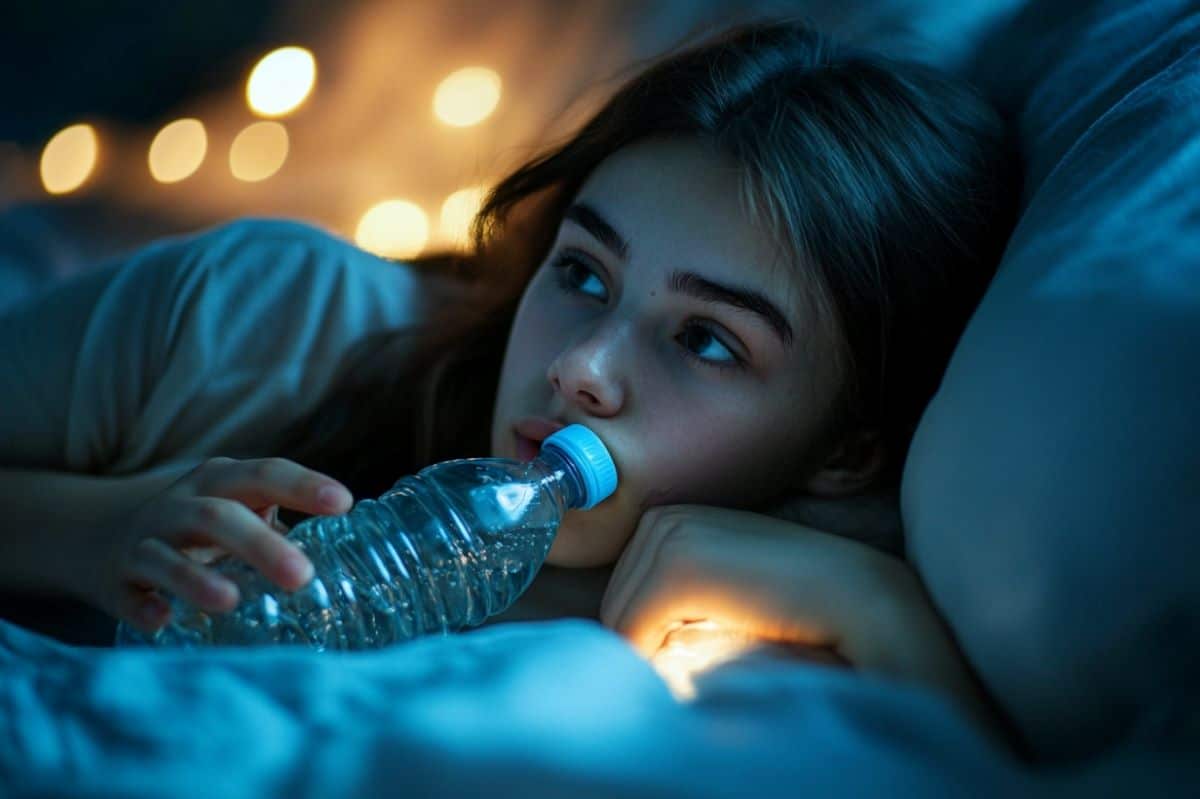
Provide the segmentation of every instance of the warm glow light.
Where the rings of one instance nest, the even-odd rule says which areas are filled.
[[[470,245],[469,234],[469,227],[479,209],[487,189],[484,185],[455,191],[441,205],[439,233],[442,239],[456,247],[465,249]]]
[[[148,160],[151,175],[161,183],[171,183],[183,180],[195,172],[203,161],[207,148],[207,135],[203,125],[198,119],[186,118],[174,121],[163,127],[155,137],[150,146]]]
[[[78,189],[91,174],[98,160],[98,140],[94,128],[87,124],[76,124],[63,129],[52,137],[44,148],[40,163],[40,172],[44,189],[51,194],[64,194]]]
[[[693,679],[696,675],[737,656],[750,647],[753,641],[745,635],[707,620],[681,623],[667,634],[661,647],[652,657],[650,662],[659,673],[677,699],[684,700],[694,698],[696,693]]]
[[[499,102],[501,90],[501,80],[497,73],[487,68],[472,67],[459,70],[451,74],[440,83],[434,94],[434,114],[449,126],[464,127],[476,124],[491,114]]]
[[[264,121],[251,124],[242,130],[235,138],[230,149],[230,167],[233,175],[238,179],[249,182],[261,181],[276,173],[282,166],[287,157],[289,144],[286,128],[281,123]]]
[[[246,93],[247,102],[251,109],[262,116],[279,117],[291,112],[301,105],[313,88],[316,74],[316,63],[312,52],[300,47],[291,46],[277,49],[262,58],[253,69],[247,82]]]
[[[356,229],[355,238],[358,245],[368,251],[384,257],[399,259],[417,256],[425,246],[429,237],[429,223],[426,215],[417,205],[404,200],[394,199],[381,202],[373,206],[363,215]]]

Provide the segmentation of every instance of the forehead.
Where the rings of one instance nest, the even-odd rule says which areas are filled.
[[[688,269],[718,280],[727,280],[754,287],[783,301],[793,295],[795,279],[766,225],[749,217],[743,204],[743,170],[703,142],[690,139],[656,139],[635,143],[609,156],[592,172],[576,198],[596,208],[630,244],[631,262],[669,269]]]

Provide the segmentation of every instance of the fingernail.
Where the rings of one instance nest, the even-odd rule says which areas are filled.
[[[213,577],[208,580],[209,588],[214,597],[219,597],[222,602],[236,603],[239,598],[239,593],[236,585],[226,578],[220,577]]]
[[[328,485],[321,488],[318,493],[318,500],[321,505],[328,509],[335,510],[343,506],[350,498],[348,492],[337,486]]]
[[[285,557],[281,569],[286,576],[289,583],[294,584],[305,585],[312,579],[314,571],[311,563],[305,556],[298,554],[292,554]]]

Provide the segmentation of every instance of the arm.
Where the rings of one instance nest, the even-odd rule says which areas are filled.
[[[108,519],[127,514],[195,467],[195,463],[179,462],[129,476],[104,476],[42,470],[0,468],[0,507],[4,508],[6,526],[0,536],[0,589],[67,592],[80,582],[68,577],[89,566],[72,556],[82,550],[79,545],[87,534]]]
[[[697,505],[655,507],[646,513],[618,563],[603,600],[601,621],[625,635],[644,656],[651,657],[680,621],[706,619],[751,638],[828,650],[857,670],[921,684],[951,698],[986,731],[1002,738],[1002,726],[973,672],[926,593],[917,574],[902,560],[858,541],[756,513]]]
[[[244,561],[285,590],[296,590],[312,578],[312,567],[304,553],[271,522],[279,505],[312,514],[346,512],[353,499],[338,482],[281,457],[241,461],[218,456],[199,464],[171,464],[135,476],[111,478],[12,470],[0,471],[0,488],[13,502],[19,530],[0,539],[0,586],[69,593],[148,632],[160,627],[170,616],[170,607],[161,592],[165,591],[210,612],[228,612],[240,601],[236,584],[211,569],[197,551],[211,555],[227,553]]]

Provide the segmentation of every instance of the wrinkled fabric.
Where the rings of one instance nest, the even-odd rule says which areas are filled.
[[[129,255],[85,272],[0,313],[0,457],[4,466],[125,475],[174,462],[197,462],[210,455],[270,451],[286,423],[313,408],[337,377],[346,353],[369,336],[420,322],[438,299],[408,266],[383,260],[310,225],[282,220],[246,219],[191,235],[160,240]]]
[[[574,797],[988,796],[1092,795],[1093,790],[1153,785],[1167,792],[1199,783],[1191,759],[1133,753],[1070,772],[1032,772],[982,738],[940,697],[899,684],[796,661],[768,660],[728,664],[697,680],[697,699],[677,701],[654,670],[616,634],[592,621],[506,623],[462,635],[427,638],[387,649],[360,653],[318,653],[292,648],[185,650],[74,648],[0,622],[0,782],[5,796],[67,795],[93,797],[270,797],[386,796]]]
[[[632,796],[970,795],[1197,795],[1197,549],[1197,327],[1198,179],[1195,3],[1182,1],[1069,3],[1036,0],[982,50],[975,76],[1017,123],[1027,161],[1025,212],[993,287],[968,329],[914,442],[903,489],[911,551],[937,603],[991,691],[1042,757],[1074,760],[1073,765],[1028,769],[988,746],[935,696],[812,666],[728,667],[711,674],[694,704],[675,703],[649,668],[608,631],[586,623],[502,624],[464,636],[424,640],[385,652],[319,656],[298,651],[130,652],[70,648],[0,623],[0,795],[292,797],[337,795]],[[115,393],[93,408],[86,402],[103,384],[69,364],[31,366],[17,385],[38,403],[31,427],[11,428],[36,463],[50,468],[139,467],[157,453],[147,437],[120,438],[122,418],[145,432],[153,397]],[[147,304],[147,294],[127,288],[121,312],[146,314],[179,332],[184,317]],[[129,364],[148,364],[162,337],[110,341]],[[303,400],[308,382],[277,374],[266,384],[292,386],[283,396]],[[30,378],[39,374],[76,381],[62,398]],[[39,450],[71,415],[76,435]],[[185,384],[201,400],[227,385]],[[180,457],[190,451],[166,437],[159,444]],[[101,291],[101,284],[80,282],[69,291]],[[81,333],[83,319],[51,330]],[[203,336],[192,339],[192,354],[204,353]]]
[[[1015,111],[1029,165],[1026,207],[992,284],[958,344],[939,389],[921,420],[905,468],[900,500],[911,558],[981,678],[1040,759],[1059,762],[1086,757],[1135,741],[1169,746],[1181,740],[1200,753],[1200,529],[1200,356],[1200,9],[1194,1],[1110,2],[1074,3],[1033,2],[987,53],[989,84]]]

